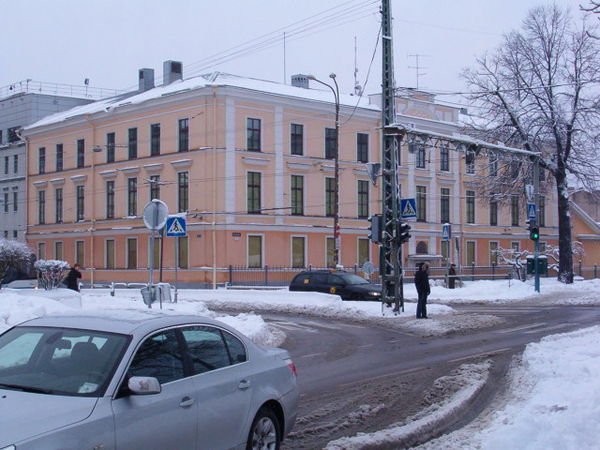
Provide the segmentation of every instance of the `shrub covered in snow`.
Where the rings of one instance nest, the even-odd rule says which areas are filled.
[[[16,240],[11,240],[0,238],[0,283],[11,270],[17,273],[27,273],[34,258],[33,254],[29,247],[24,243]]]
[[[55,289],[60,285],[68,272],[70,267],[67,262],[58,260],[37,260],[34,266],[39,271],[39,282],[40,286],[47,290]]]

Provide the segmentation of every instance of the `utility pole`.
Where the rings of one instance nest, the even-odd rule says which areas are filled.
[[[540,156],[534,156],[533,174],[534,194],[534,198],[536,213],[536,221],[538,225],[540,223],[539,219],[540,215],[540,182]],[[534,287],[536,292],[540,293],[540,285],[539,262],[539,252],[540,248],[539,243],[539,239],[534,240]]]
[[[395,92],[392,41],[391,13],[390,0],[382,0],[381,12],[382,16],[382,156],[382,232],[380,252],[380,272],[382,279],[382,302],[389,304],[393,301],[395,305],[394,311],[398,313],[401,305],[403,309],[402,280],[402,247],[396,236],[399,224],[399,186],[397,174],[399,155],[400,135],[396,127],[390,127],[396,122],[395,105]]]

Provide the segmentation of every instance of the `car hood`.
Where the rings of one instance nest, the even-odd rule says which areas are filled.
[[[0,422],[2,430],[0,434],[0,448],[4,447],[59,428],[84,420],[91,414],[97,401],[96,397],[81,397],[39,394],[6,389],[0,389]]]

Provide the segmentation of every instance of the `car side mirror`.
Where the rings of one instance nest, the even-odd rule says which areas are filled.
[[[157,394],[161,392],[161,386],[158,380],[154,377],[132,376],[128,381],[128,387],[131,393],[135,395],[146,395]]]

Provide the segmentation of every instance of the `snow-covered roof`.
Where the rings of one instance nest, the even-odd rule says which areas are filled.
[[[156,87],[143,92],[133,92],[105,99],[48,116],[26,127],[27,130],[58,123],[75,117],[102,112],[107,112],[135,104],[139,104],[156,99],[204,88],[216,86],[230,86],[275,95],[305,99],[320,102],[334,103],[334,98],[332,92],[328,90],[314,89],[308,89],[265,80],[250,78],[219,72],[214,72]],[[362,97],[340,94],[340,106],[367,108],[378,112],[379,106],[370,103],[367,95]]]

